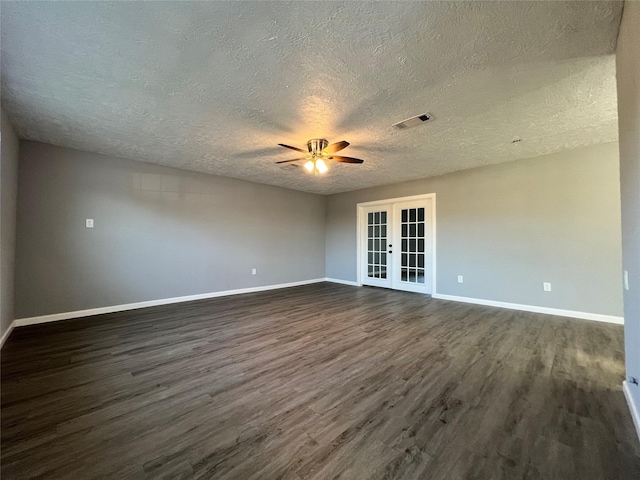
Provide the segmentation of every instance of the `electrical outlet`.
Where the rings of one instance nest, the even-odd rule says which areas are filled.
[[[252,275],[256,275],[257,274],[257,270],[258,269],[254,268],[252,270]]]
[[[458,275],[457,278],[458,283],[463,283],[463,277],[462,275]]]
[[[94,226],[94,220],[92,219],[86,219],[86,228],[93,228]]]
[[[550,292],[551,290],[551,283],[547,282],[544,282],[543,285],[543,290],[546,292]]]

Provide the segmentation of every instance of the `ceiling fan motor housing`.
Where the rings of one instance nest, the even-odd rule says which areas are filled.
[[[312,139],[307,142],[307,146],[310,153],[314,155],[321,155],[322,150],[328,146],[328,140],[324,139]]]

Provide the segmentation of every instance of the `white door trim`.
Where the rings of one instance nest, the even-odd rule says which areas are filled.
[[[359,203],[356,206],[357,211],[356,226],[357,258],[357,285],[362,287],[362,253],[361,249],[362,241],[362,230],[361,226],[364,217],[363,213],[363,209],[367,207],[376,205],[426,199],[431,199],[431,214],[432,242],[432,263],[433,267],[432,276],[432,296],[437,294],[436,274],[437,270],[436,255],[436,241],[437,237],[436,232],[436,193],[393,198]]]

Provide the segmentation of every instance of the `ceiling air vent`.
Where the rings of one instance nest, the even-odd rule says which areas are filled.
[[[393,124],[393,127],[400,130],[409,128],[414,127],[428,121],[432,119],[432,115],[425,113],[402,121],[397,123]]]

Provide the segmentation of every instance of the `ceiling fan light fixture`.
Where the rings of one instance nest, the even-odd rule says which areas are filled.
[[[345,141],[341,141],[330,145],[326,139],[312,139],[307,142],[307,148],[308,152],[300,148],[284,144],[277,145],[306,154],[305,157],[288,160],[282,160],[275,163],[279,164],[302,161],[306,161],[304,166],[307,171],[316,175],[323,174],[328,171],[326,160],[342,163],[353,164],[363,164],[363,160],[355,158],[335,155],[338,152],[349,146],[349,142]]]
[[[309,173],[322,174],[329,170],[325,162],[320,158],[314,157],[313,159],[308,161],[304,166]]]
[[[317,171],[321,174],[326,172],[328,169],[327,165],[325,163],[322,159],[318,158],[315,162],[315,167]]]

